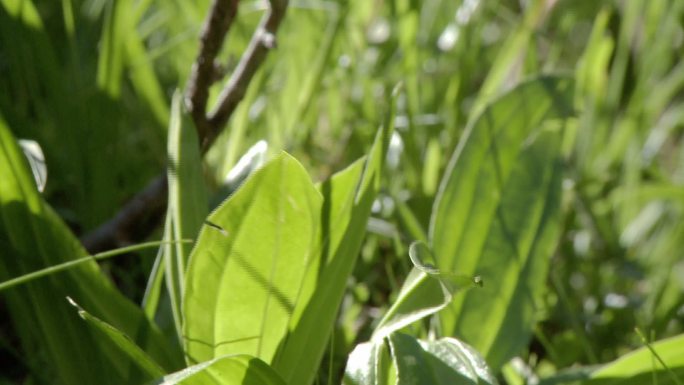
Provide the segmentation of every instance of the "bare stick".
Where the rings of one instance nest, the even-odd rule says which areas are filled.
[[[269,50],[275,47],[275,35],[285,14],[288,4],[288,0],[269,0],[270,7],[266,12],[252,38],[236,69],[222,91],[216,106],[207,117],[207,101],[210,87],[215,80],[215,71],[214,62],[237,12],[238,0],[213,0],[209,14],[202,29],[200,51],[192,69],[185,97],[186,106],[192,117],[198,132],[202,153],[206,153],[224,127],[240,101],[244,98],[247,88],[258,68],[262,65]],[[82,243],[89,252],[93,253],[127,245],[145,238],[159,224],[167,205],[168,184],[166,174],[162,173],[137,194],[112,218],[81,238]]]
[[[155,228],[166,209],[168,187],[166,174],[162,174],[151,181],[144,189],[139,192],[112,218],[81,238],[81,242],[90,253],[94,253],[115,248],[129,245],[146,237],[149,233],[148,228]]]
[[[242,56],[235,70],[220,94],[217,104],[208,117],[208,121],[210,129],[202,142],[202,151],[207,150],[221,131],[239,103],[244,97],[248,86],[256,72],[264,61],[269,50],[276,47],[275,35],[284,17],[289,0],[269,0],[270,7],[265,13],[251,39],[246,51]]]

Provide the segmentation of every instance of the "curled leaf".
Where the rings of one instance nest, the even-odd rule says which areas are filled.
[[[396,301],[381,320],[372,337],[373,340],[380,340],[393,332],[434,313],[438,312],[449,304],[456,292],[478,286],[482,286],[482,279],[479,275],[474,277],[440,271],[434,263],[435,259],[427,245],[420,240],[411,244],[409,251],[409,256],[414,266],[403,286]]]

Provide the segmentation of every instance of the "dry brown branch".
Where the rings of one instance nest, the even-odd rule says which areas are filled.
[[[275,35],[284,17],[288,4],[288,0],[270,0],[270,7],[266,12],[254,33],[246,50],[232,75],[221,92],[216,106],[208,116],[210,130],[202,143],[203,150],[208,149],[225,125],[239,103],[244,97],[248,86],[257,70],[265,60],[268,51],[276,47]]]
[[[243,98],[254,75],[263,63],[269,50],[276,46],[275,35],[284,17],[288,4],[288,0],[270,0],[268,9],[264,15],[237,67],[221,92],[216,107],[207,116],[207,102],[210,88],[215,78],[215,68],[214,63],[237,12],[238,0],[214,0],[202,30],[200,50],[192,69],[185,96],[185,104],[195,124],[201,145],[202,153],[206,153],[225,126],[236,107]],[[81,238],[82,243],[90,253],[94,253],[132,243],[145,238],[156,227],[164,213],[167,203],[168,184],[166,174],[162,173],[137,194],[112,218]]]
[[[209,130],[206,114],[208,96],[210,87],[214,81],[215,77],[214,63],[217,55],[223,44],[226,35],[237,13],[238,0],[214,0],[211,5],[210,12],[203,26],[200,41],[200,50],[196,60],[193,65],[186,90],[185,98],[186,106],[195,124],[199,138],[205,138]]]

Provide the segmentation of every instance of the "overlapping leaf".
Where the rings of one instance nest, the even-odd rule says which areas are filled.
[[[165,368],[170,370],[180,367],[180,353],[168,347],[157,328],[152,325],[139,308],[122,296],[100,272],[96,262],[87,262],[64,272],[34,281],[3,293],[15,326],[25,347],[32,351],[37,348],[43,351],[45,362],[35,363],[49,366],[56,375],[50,380],[55,383],[126,383],[129,379],[130,361],[94,334],[67,303],[65,297],[69,296],[91,310],[93,314],[118,328],[132,339]],[[39,195],[24,157],[4,122],[0,119],[0,181],[0,251],[0,280],[5,280],[82,257],[86,255],[79,242]]]
[[[383,385],[387,384],[406,385],[440,385],[455,384],[474,385],[483,384],[494,385],[498,383],[482,357],[473,348],[462,342],[452,338],[445,338],[434,341],[420,340],[405,334],[392,333],[384,340],[377,340],[359,345],[350,356],[347,364],[344,385]],[[389,346],[389,355],[386,346],[386,342]]]

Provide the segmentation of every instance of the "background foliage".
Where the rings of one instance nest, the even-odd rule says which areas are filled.
[[[357,344],[368,340],[385,312],[397,298],[412,267],[407,246],[414,240],[430,241],[439,267],[454,273],[485,274],[485,289],[456,295],[455,307],[471,303],[473,319],[446,333],[470,343],[485,356],[503,381],[514,384],[541,380],[557,384],[569,368],[606,363],[644,345],[633,328],[645,330],[649,339],[660,340],[684,332],[684,153],[682,149],[684,66],[684,2],[674,0],[577,2],[568,0],[356,1],[291,0],[277,43],[228,125],[197,169],[184,171],[205,183],[206,191],[188,191],[187,195],[207,197],[211,210],[236,188],[224,182],[243,154],[261,139],[267,143],[269,159],[285,150],[304,166],[298,177],[321,183],[371,150],[378,126],[385,120],[393,85],[404,82],[391,123],[395,126],[387,156],[386,172],[378,185],[370,220],[344,296],[317,379],[323,383],[334,377],[338,383],[348,355]],[[17,184],[22,196],[3,197],[0,249],[2,281],[58,262],[56,258],[86,254],[76,239],[115,214],[124,202],[167,166],[167,153],[198,157],[165,143],[179,123],[179,99],[172,103],[175,89],[183,89],[197,51],[200,27],[208,8],[208,1],[0,0],[0,112],[4,144],[18,138],[37,140],[45,155],[49,178],[41,195],[50,205],[42,205],[30,179]],[[506,261],[499,249],[486,251],[485,266],[442,253],[439,232],[447,241],[464,224],[453,223],[463,211],[438,210],[446,221],[432,211],[448,175],[488,167],[476,155],[464,155],[455,172],[449,164],[469,126],[488,127],[475,119],[497,109],[512,108],[511,118],[499,112],[491,130],[533,129],[542,123],[516,120],[521,107],[501,107],[503,93],[540,74],[573,75],[571,105],[558,113],[563,120],[543,129],[557,133],[516,139],[495,135],[502,148],[530,149],[512,157],[522,170],[539,170],[538,178],[526,181],[524,175],[505,185],[501,206],[521,210],[520,218],[545,201],[528,196],[546,196],[538,179],[558,188],[557,223],[548,236],[529,284],[536,295],[524,320],[529,336],[518,341],[483,310],[490,289],[513,290],[510,281],[490,270]],[[154,253],[140,251],[69,271],[74,282],[102,282],[96,294],[55,276],[0,295],[0,382],[48,383],[53,372],[40,370],[51,354],[65,354],[64,380],[83,378],[79,363],[91,356],[74,345],[71,351],[58,341],[89,338],[113,354],[105,360],[124,362],[120,353],[92,329],[63,329],[58,320],[78,317],[61,293],[80,293],[78,303],[96,316],[107,320],[141,346],[177,345],[181,307],[171,294],[141,308],[149,276],[154,272]],[[262,1],[243,1],[221,57],[229,74],[246,46],[265,5]],[[152,238],[193,238],[207,212],[183,221],[169,214],[174,236],[158,231]],[[148,352],[166,373],[183,367],[177,346]],[[21,155],[3,144],[2,191],[15,191],[8,181]],[[505,357],[490,356],[482,335],[502,333],[495,346],[515,345]],[[133,380],[148,377],[123,364],[110,369]],[[515,94],[509,97],[539,108],[544,96]],[[455,180],[473,188],[487,181],[473,175]],[[464,250],[479,242],[475,234],[464,234]],[[485,195],[456,200],[484,206]],[[423,338],[429,328],[418,325],[412,333]],[[355,174],[340,184],[353,186],[361,177]],[[319,198],[313,185],[306,187],[314,202]],[[34,302],[38,292],[55,294]],[[178,264],[189,250],[180,246]],[[30,202],[17,212],[15,201]],[[184,287],[168,290],[180,297]],[[234,365],[223,360],[211,366]],[[192,136],[177,143],[194,143]],[[547,174],[563,180],[544,179]]]

